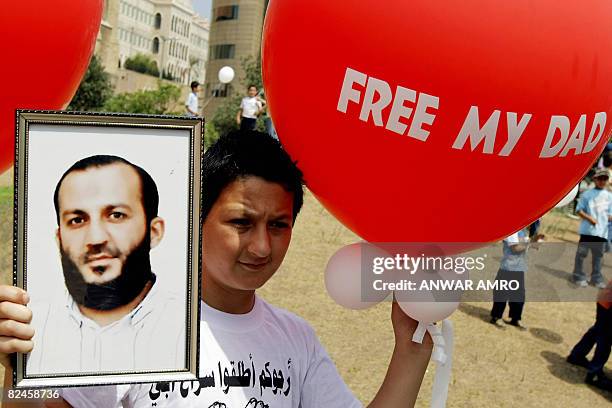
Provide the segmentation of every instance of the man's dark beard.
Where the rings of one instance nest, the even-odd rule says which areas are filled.
[[[63,249],[60,242],[60,250],[63,272],[67,289],[74,300],[78,304],[90,308],[104,311],[114,309],[127,304],[136,298],[142,291],[148,281],[155,282],[155,275],[151,273],[150,256],[150,240],[149,231],[147,231],[142,241],[132,252],[128,254],[119,276],[111,281],[99,284],[87,283],[75,263]],[[106,247],[102,245],[87,253],[85,257],[103,253],[116,255]]]

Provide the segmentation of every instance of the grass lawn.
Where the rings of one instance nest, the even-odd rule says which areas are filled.
[[[0,187],[0,283],[12,283],[12,237],[13,231],[12,227],[13,195],[13,190],[12,186],[7,186],[3,187]]]
[[[8,203],[10,205],[12,200],[13,194],[13,188],[11,187],[0,187],[0,205],[4,206]]]

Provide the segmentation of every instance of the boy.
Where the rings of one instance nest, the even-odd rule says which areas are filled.
[[[575,263],[571,281],[579,287],[587,287],[587,277],[583,270],[583,263],[590,249],[592,256],[592,270],[590,282],[595,287],[602,288],[606,287],[601,270],[602,261],[608,238],[608,224],[612,217],[612,193],[606,189],[609,179],[609,173],[607,169],[598,169],[594,175],[595,187],[585,192],[580,198],[577,208],[577,215],[582,219],[579,229],[580,238],[575,258]]]
[[[302,174],[277,142],[267,135],[259,132],[236,132],[221,139],[205,153],[202,173],[204,190],[202,209],[203,224],[202,263],[202,320],[200,329],[201,377],[207,379],[198,391],[184,393],[184,387],[152,384],[65,389],[62,397],[75,407],[148,407],[154,406],[250,408],[263,407],[288,408],[348,408],[361,406],[340,378],[333,364],[308,324],[297,316],[268,304],[254,293],[276,272],[282,262],[290,242],[293,224],[303,203]],[[417,323],[402,312],[395,302],[392,307],[392,319],[396,343],[386,376],[371,406],[388,408],[413,406],[431,353],[432,343],[428,336],[422,345],[411,341]],[[10,384],[10,367],[6,353],[31,351],[32,347],[28,323],[31,314],[25,305],[27,301],[26,294],[18,288],[4,286],[0,288],[0,318],[16,321],[7,327],[0,325],[0,337],[8,341],[0,341],[3,363],[8,366],[5,384]]]
[[[198,95],[200,83],[196,81],[192,81],[190,87],[191,87],[191,91],[189,94],[185,104],[187,115],[195,117],[198,116],[199,107],[198,104]]]
[[[242,99],[239,110],[237,114],[237,123],[240,127],[241,130],[255,130],[256,126],[257,117],[264,111],[266,102],[258,96],[258,88],[254,85],[250,85],[247,91],[247,95]]]
[[[579,342],[575,345],[567,359],[569,363],[587,368],[587,373],[585,382],[603,390],[612,391],[612,379],[606,376],[603,369],[609,357],[612,346],[612,279],[608,284],[607,288],[601,291],[596,307],[596,318],[595,323],[583,336]],[[592,359],[590,363],[586,357],[595,345],[595,351]]]
[[[494,303],[491,312],[491,318],[490,323],[500,327],[500,319],[502,318],[507,302],[509,306],[509,320],[505,322],[520,329],[525,331],[525,327],[521,323],[525,294],[525,282],[524,275],[527,270],[527,251],[531,242],[537,242],[543,238],[542,234],[535,233],[530,237],[524,228],[503,240],[503,255],[498,273],[497,272],[496,281],[506,281],[515,280],[519,282],[519,287],[517,291],[509,291],[495,290],[493,294]]]

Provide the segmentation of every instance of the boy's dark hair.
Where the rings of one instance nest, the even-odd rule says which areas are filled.
[[[286,191],[293,194],[293,220],[295,220],[303,204],[303,177],[302,173],[281,146],[279,142],[267,134],[261,132],[240,130],[231,132],[220,139],[204,153],[202,187],[203,185],[202,210],[202,216],[204,221],[214,204],[226,186],[238,179],[250,176],[255,176],[282,185]]]
[[[250,90],[251,87],[253,87],[257,90],[260,89],[256,86],[258,85],[253,84],[249,84],[247,88],[247,90]]]
[[[54,202],[57,224],[60,225],[59,204],[59,190],[62,183],[68,174],[75,171],[84,171],[93,167],[102,167],[117,163],[125,164],[131,167],[138,173],[141,183],[141,198],[146,218],[147,224],[158,215],[159,196],[157,187],[151,176],[142,168],[118,156],[106,155],[95,155],[80,160],[75,163],[68,169],[63,174],[57,184],[54,193]]]
[[[192,90],[196,88],[200,85],[198,81],[192,81],[190,85],[190,86]]]

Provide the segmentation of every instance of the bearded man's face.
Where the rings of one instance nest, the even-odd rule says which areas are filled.
[[[142,202],[141,183],[138,173],[128,165],[121,163],[114,163],[109,165],[71,172],[64,179],[59,189],[59,225],[57,236],[67,288],[77,303],[97,309],[108,309],[127,303],[137,296],[151,277],[149,254],[151,246],[150,227],[147,222]]]

